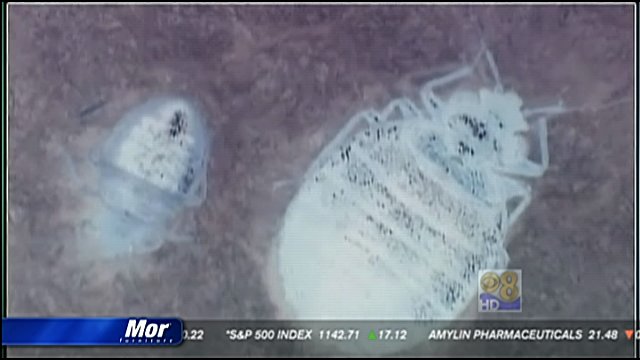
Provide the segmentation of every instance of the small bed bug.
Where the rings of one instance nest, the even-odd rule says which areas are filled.
[[[209,140],[203,116],[198,107],[186,98],[165,96],[152,98],[128,111],[118,122],[107,138],[92,152],[91,159],[98,172],[97,200],[86,211],[88,218],[85,223],[87,241],[97,241],[93,246],[98,255],[117,255],[152,251],[162,245],[166,223],[183,207],[200,205],[206,196],[206,177],[209,152]]]

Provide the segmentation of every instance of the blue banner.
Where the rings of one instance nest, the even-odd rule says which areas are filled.
[[[148,346],[158,346],[179,345],[182,341],[183,325],[181,320],[173,318],[2,318],[2,345],[14,346],[18,345],[27,346]]]

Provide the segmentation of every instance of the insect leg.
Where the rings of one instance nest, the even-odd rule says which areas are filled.
[[[520,199],[513,209],[511,211],[507,206],[507,219],[510,227],[519,217],[527,207],[531,201],[531,188],[526,184],[519,181],[506,178],[502,178],[500,186],[501,185],[506,193],[505,200],[508,201],[512,199]]]
[[[548,134],[547,127],[547,121],[546,117],[542,117],[538,119],[538,131],[540,151],[542,172],[544,172],[548,167],[549,163],[548,140],[547,135]]]
[[[434,89],[456,81],[462,78],[469,76],[473,73],[472,66],[466,65],[444,76],[428,81],[422,88],[420,92],[420,96],[424,106],[428,114],[435,118],[439,114],[439,110],[442,105],[442,100],[434,93]]]
[[[537,120],[540,157],[540,164],[528,159],[516,164],[511,164],[505,167],[497,168],[498,171],[506,174],[519,176],[534,177],[542,176],[548,167],[549,163],[549,158],[547,134],[547,120],[544,116]]]
[[[420,111],[413,102],[408,99],[404,98],[400,98],[392,101],[382,110],[381,114],[381,121],[389,121],[391,116],[394,112],[399,111],[402,117],[402,119],[406,119],[420,117],[421,115]]]
[[[546,164],[537,163],[526,158],[525,160],[517,164],[506,167],[502,167],[496,168],[498,172],[509,175],[529,177],[539,177],[543,174],[546,169]]]
[[[629,102],[633,99],[629,98],[619,98],[612,101],[602,104],[594,106],[568,107],[564,105],[561,100],[557,105],[528,109],[523,109],[523,114],[526,118],[535,115],[558,115],[573,112],[596,112],[600,111],[625,103]]]
[[[493,68],[495,68],[494,76],[498,75],[492,55],[487,49],[485,44],[483,43],[482,48],[475,57],[471,65],[466,65],[441,77],[430,80],[423,86],[420,92],[420,96],[424,107],[431,116],[436,117],[439,113],[442,102],[438,96],[434,94],[434,89],[459,80],[465,77],[472,75],[474,70],[478,65],[484,53],[491,66],[493,63]]]
[[[557,105],[547,106],[529,109],[524,109],[523,112],[524,117],[527,118],[536,115],[557,115],[562,114],[569,111],[563,104],[561,100]]]
[[[327,144],[310,167],[310,169],[316,169],[322,165],[326,159],[330,157],[333,152],[340,146],[345,143],[348,137],[354,133],[354,129],[363,122],[365,122],[370,125],[380,122],[381,116],[377,112],[369,110],[370,111],[362,111],[353,116],[343,127],[329,144]],[[311,170],[312,174],[315,170]]]
[[[503,87],[498,69],[491,51],[485,48],[483,50],[486,59],[489,65],[489,67],[492,73],[493,78],[496,83],[496,88],[499,92],[503,92]]]

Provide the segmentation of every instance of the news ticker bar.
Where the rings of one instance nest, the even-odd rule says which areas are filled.
[[[241,356],[262,355],[285,356],[353,354],[395,354],[415,356],[455,354],[460,355],[547,355],[588,356],[599,355],[632,356],[634,352],[634,339],[640,339],[640,333],[631,321],[546,321],[524,320],[433,321],[425,322],[387,321],[196,321],[160,318],[45,319],[27,318],[3,318],[3,345],[66,347],[75,346],[101,346],[109,348],[89,350],[101,354],[136,355],[136,348],[122,349],[127,346],[162,346],[153,350],[159,355],[200,355]],[[69,349],[53,351],[51,355],[68,355],[83,354]]]

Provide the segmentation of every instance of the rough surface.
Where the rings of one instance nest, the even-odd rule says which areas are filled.
[[[482,38],[494,53],[506,87],[516,89],[528,105],[549,104],[562,96],[568,105],[593,105],[633,96],[633,12],[631,6],[237,6],[12,6],[9,11],[9,132],[9,315],[174,315],[194,319],[274,318],[278,314],[264,275],[271,242],[287,204],[296,191],[300,178],[316,155],[356,110],[381,105],[400,95],[415,95],[416,88],[435,71],[444,71],[472,57]],[[523,269],[523,311],[519,318],[629,318],[633,310],[633,103],[628,102],[604,111],[569,114],[549,125],[550,168],[535,186],[531,205],[510,233],[511,267]],[[133,105],[150,94],[169,90],[183,91],[198,98],[211,116],[209,125],[219,137],[212,147],[206,202],[197,210],[185,216],[193,243],[169,244],[148,256],[117,264],[105,263],[78,264],[68,253],[75,229],[70,225],[72,189],[61,184],[85,149]]]

